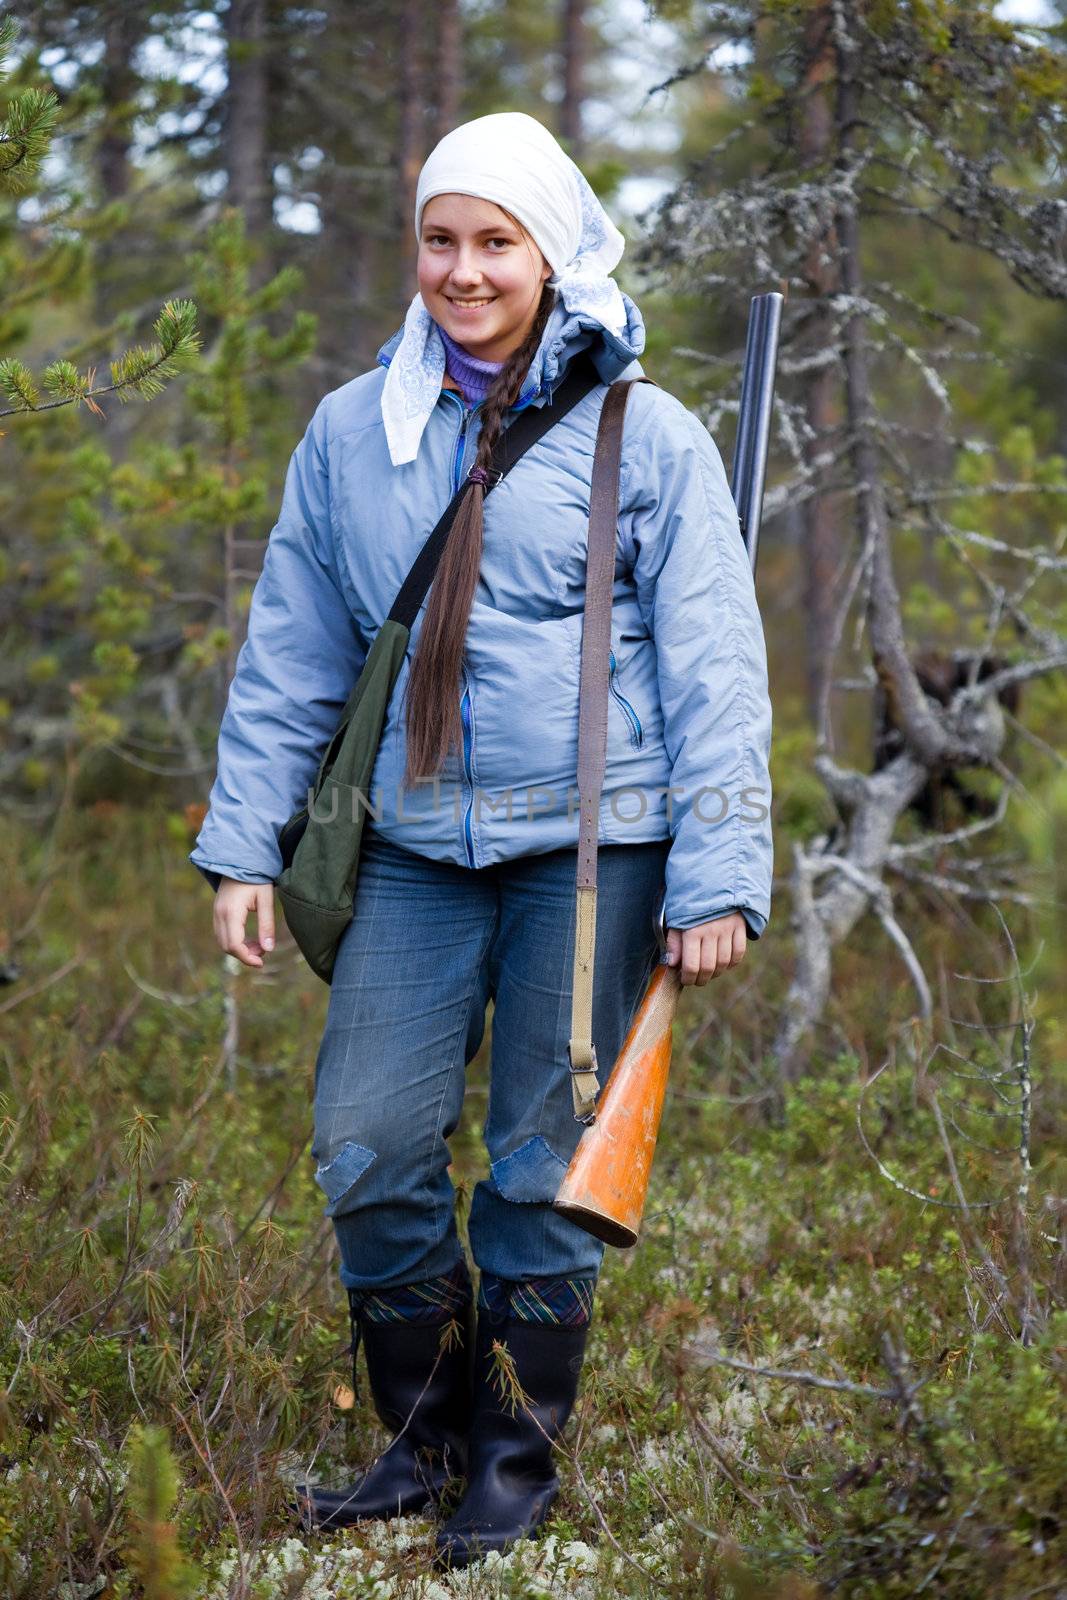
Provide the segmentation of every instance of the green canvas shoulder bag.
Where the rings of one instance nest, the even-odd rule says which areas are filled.
[[[312,970],[329,985],[340,940],[352,917],[365,806],[389,702],[404,661],[412,627],[439,564],[460,503],[471,482],[469,473],[422,547],[372,645],[322,760],[308,800],[281,828],[278,841],[284,869],[275,882],[289,929]],[[546,406],[526,408],[502,433],[492,454],[487,494],[503,479],[524,453],[589,392],[602,382],[587,351],[576,356],[568,374]]]

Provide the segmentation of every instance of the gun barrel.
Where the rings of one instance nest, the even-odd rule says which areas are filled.
[[[731,490],[752,567],[756,566],[773,404],[773,393],[783,295],[777,291],[752,296],[739,406],[738,425],[731,480]]]

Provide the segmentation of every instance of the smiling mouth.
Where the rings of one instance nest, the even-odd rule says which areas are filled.
[[[474,300],[460,300],[450,296],[446,296],[450,303],[455,306],[470,309],[477,309],[487,305],[493,303],[497,297],[490,297]]]

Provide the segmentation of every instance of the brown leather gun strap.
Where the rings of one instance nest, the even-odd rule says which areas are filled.
[[[599,811],[606,761],[610,636],[618,515],[619,480],[624,414],[631,387],[638,382],[655,383],[651,378],[619,380],[608,387],[599,420],[592,473],[579,695],[578,783],[580,805],[571,1035],[569,1053],[575,1118],[586,1123],[593,1123],[598,1089],[596,1054],[592,1039],[593,978],[595,957],[596,885]]]

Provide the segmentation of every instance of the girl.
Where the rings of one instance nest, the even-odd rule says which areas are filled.
[[[450,1475],[466,1476],[465,1495],[436,1535],[440,1561],[456,1566],[529,1533],[544,1521],[558,1488],[551,1450],[574,1405],[603,1245],[550,1206],[583,1129],[573,1112],[568,1054],[576,881],[578,693],[591,464],[605,385],[639,375],[645,328],[637,307],[609,276],[625,245],[580,171],[541,123],[521,113],[477,117],[443,137],[423,166],[417,188],[418,292],[375,367],[323,398],[292,458],[220,731],[217,776],[192,860],[217,890],[213,925],[221,948],[257,968],[273,945],[272,881],[281,873],[277,831],[303,800],[368,650],[429,531],[461,484],[465,494],[388,711],[368,802],[354,910],[338,951],[315,1076],[313,1159],[337,1238],[355,1349],[362,1340],[374,1405],[394,1440],[357,1483],[335,1491],[300,1484],[297,1503],[307,1521],[332,1526],[435,1506]],[[606,767],[600,816],[593,1040],[599,1063],[612,1065],[659,954],[654,914],[662,892],[669,954],[684,984],[701,984],[740,961],[769,916],[772,858],[767,765],[771,726],[764,641],[749,564],[718,451],[701,422],[661,387],[638,384],[625,409],[612,618]],[[479,1278],[476,1312],[454,1216],[447,1142],[461,1115],[465,1067],[480,1047],[489,999],[494,1001],[486,1136],[491,1174],[473,1189],[468,1235]],[[546,405],[584,350],[601,380],[496,485],[487,470],[495,442],[523,408]],[[494,1342],[505,1347],[524,1399],[510,1405]]]

